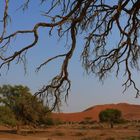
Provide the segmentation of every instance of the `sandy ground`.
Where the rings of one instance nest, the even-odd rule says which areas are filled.
[[[24,131],[24,132],[22,135],[18,135],[11,129],[4,127],[1,126],[0,129],[0,140],[128,140],[128,138],[132,138],[137,137],[137,139],[135,140],[140,140],[140,124],[138,125],[127,125],[115,126],[115,128],[111,129],[107,127],[101,128],[99,126],[91,125],[84,125],[73,124],[69,125],[65,125],[55,126],[44,129],[37,129],[35,133],[28,133]],[[29,129],[28,132],[30,131]]]

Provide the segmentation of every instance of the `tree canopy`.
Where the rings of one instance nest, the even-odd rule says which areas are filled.
[[[5,112],[9,112],[8,111],[12,113],[4,114],[6,115],[1,117],[8,117],[8,115],[12,116],[14,115],[16,120],[17,120],[17,123],[24,124],[33,124],[37,125],[44,124],[47,122],[47,119],[49,115],[48,110],[48,108],[44,106],[42,101],[41,101],[36,97],[33,96],[30,92],[29,88],[21,85],[17,85],[13,86],[9,85],[2,85],[4,86],[0,87],[0,102],[1,106],[0,106],[2,110],[1,111],[5,109]]]
[[[111,124],[111,128],[113,128],[113,123],[118,123],[120,120],[122,116],[122,114],[120,110],[114,109],[108,109],[101,111],[99,114],[99,118],[101,122],[109,122]]]
[[[4,0],[3,9],[3,14],[1,18],[0,43],[0,69],[7,65],[9,69],[11,63],[14,61],[17,63],[23,62],[25,65],[27,51],[34,47],[38,43],[40,35],[39,33],[39,29],[48,29],[48,36],[53,36],[52,32],[55,30],[57,31],[57,35],[61,38],[67,38],[67,43],[66,44],[69,48],[68,52],[49,58],[43,62],[37,67],[37,71],[46,66],[50,62],[61,57],[63,60],[60,71],[47,85],[42,87],[35,95],[45,95],[49,104],[52,100],[52,110],[61,103],[61,98],[64,94],[66,98],[71,88],[71,82],[69,78],[69,74],[68,67],[70,61],[77,46],[77,41],[79,33],[84,40],[84,42],[82,54],[78,54],[81,57],[82,65],[88,73],[93,73],[99,77],[102,80],[107,77],[110,72],[115,71],[117,77],[122,67],[124,70],[124,74],[126,78],[123,84],[124,88],[124,91],[132,85],[136,91],[136,97],[140,96],[139,95],[139,90],[134,80],[133,81],[132,69],[136,69],[139,70],[140,45],[138,40],[140,31],[140,0],[120,0],[116,1],[100,0],[101,1],[95,0],[40,0],[40,11],[42,11],[41,7],[46,6],[46,10],[43,9],[42,16],[47,19],[44,21],[40,20],[30,29],[19,29],[17,24],[17,30],[12,32],[8,32],[9,18],[12,22],[12,15],[10,19],[9,9],[14,5],[13,0]],[[30,34],[34,37],[33,38],[29,45],[23,46],[22,48],[15,50],[10,54],[6,53],[9,48],[12,44],[14,38],[21,36],[26,36]],[[31,0],[23,0],[19,8],[24,11],[30,8]],[[117,33],[118,31],[118,39],[116,43],[110,46],[109,42],[109,38]]]

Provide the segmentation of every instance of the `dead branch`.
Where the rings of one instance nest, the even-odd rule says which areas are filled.
[[[53,29],[57,29],[59,38],[66,37],[71,39],[70,49],[67,53],[58,55],[48,59],[38,66],[37,71],[38,71],[45,66],[50,62],[58,58],[62,58],[63,60],[60,71],[60,73],[53,78],[50,83],[46,85],[36,93],[36,96],[46,97],[48,105],[52,104],[51,105],[50,109],[53,109],[60,106],[63,96],[67,97],[71,86],[71,82],[69,78],[68,66],[71,59],[75,50],[77,38],[76,35],[79,34],[84,38],[85,44],[81,55],[83,68],[84,67],[88,73],[93,73],[99,77],[102,80],[107,77],[110,72],[115,71],[117,77],[121,71],[121,67],[125,68],[124,74],[127,80],[123,84],[125,92],[132,85],[136,91],[136,97],[140,96],[139,90],[133,78],[132,73],[132,69],[136,69],[139,70],[140,44],[139,44],[140,20],[140,0],[122,0],[110,2],[106,0],[100,0],[102,1],[94,0],[52,0],[48,1],[44,0],[40,0],[42,5],[46,4],[50,5],[43,13],[44,17],[51,19],[51,22],[41,22],[36,23],[32,29],[26,30],[18,30],[10,34],[7,34],[7,22],[8,16],[9,0],[5,0],[5,2],[2,20],[2,28],[0,40],[0,68],[1,70],[5,64],[9,66],[13,61],[17,61],[18,64],[21,60],[24,63],[27,51],[34,47],[38,42],[40,36],[39,31],[38,33],[39,28],[49,28],[49,35],[53,35],[51,33]],[[8,47],[6,46],[11,45],[13,38],[24,35],[27,35],[32,33],[33,37],[33,41],[29,45],[25,46],[19,50],[8,56],[4,55]],[[115,30],[119,32],[117,46],[108,46],[108,38],[113,35],[111,33]],[[20,8],[24,10],[28,9],[30,4],[30,0],[26,0],[22,3]],[[61,9],[59,13],[54,13],[52,12],[57,9],[57,10]]]

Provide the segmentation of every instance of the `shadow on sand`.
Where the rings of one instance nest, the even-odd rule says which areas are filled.
[[[26,135],[30,134],[39,133],[48,132],[45,130],[21,130],[19,134],[22,135]],[[17,130],[11,130],[13,129],[9,130],[0,130],[0,134],[7,134],[5,133],[13,134],[17,134]]]
[[[0,130],[0,134],[2,133],[6,133],[15,134],[18,132],[15,130]]]

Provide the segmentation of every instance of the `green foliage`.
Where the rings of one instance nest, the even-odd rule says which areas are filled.
[[[116,109],[108,109],[101,111],[99,114],[99,118],[101,122],[109,122],[110,123],[110,127],[113,128],[114,124],[115,123],[119,123],[121,119],[122,114],[121,111],[120,111]]]
[[[16,121],[15,117],[13,113],[8,107],[4,106],[0,106],[0,124],[5,124],[9,125],[14,126],[16,125]]]
[[[120,121],[122,114],[120,110],[114,109],[108,109],[101,111],[99,114],[99,118],[101,122],[109,122],[118,123]]]
[[[51,118],[47,118],[44,123],[44,124],[49,125],[54,125],[55,124],[53,119]]]
[[[17,121],[23,124],[39,124],[46,123],[46,120],[48,116],[48,114],[45,114],[48,112],[48,108],[46,106],[45,108],[42,101],[41,101],[36,97],[32,95],[28,87],[27,87],[20,85],[13,86],[9,85],[2,85],[4,86],[0,87],[0,101],[1,105],[2,105],[10,110],[14,115]]]

